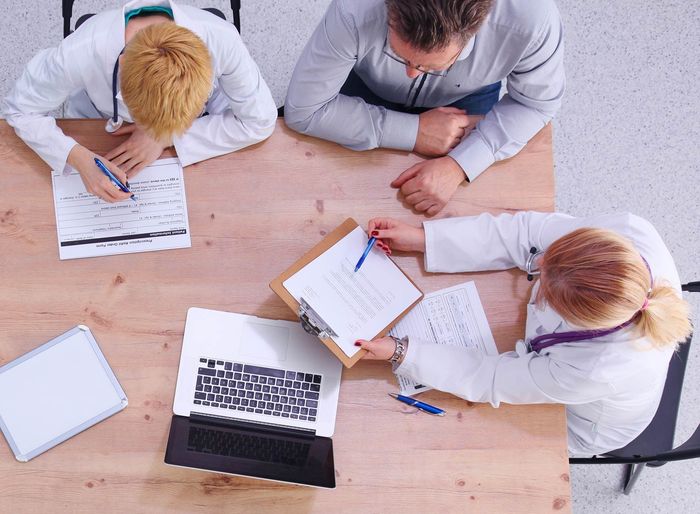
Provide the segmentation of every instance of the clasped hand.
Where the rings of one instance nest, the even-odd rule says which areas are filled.
[[[463,110],[451,107],[441,107],[419,114],[419,128],[414,151],[423,155],[438,158],[418,163],[405,171],[391,183],[392,188],[400,188],[406,202],[415,210],[431,216],[441,211],[453,195],[457,188],[465,180],[465,175],[460,165],[446,154],[461,142],[469,126],[469,118]]]

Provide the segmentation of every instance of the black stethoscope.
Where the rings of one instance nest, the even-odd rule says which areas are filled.
[[[109,118],[104,129],[109,133],[115,133],[123,124],[123,117],[119,116],[117,94],[117,86],[119,66],[119,60],[125,49],[123,48],[116,59],[113,70],[112,79],[112,88],[113,110],[113,116]]]

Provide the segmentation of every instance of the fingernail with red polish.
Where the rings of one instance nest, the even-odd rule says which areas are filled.
[[[374,236],[378,236],[379,234],[379,232],[375,230],[371,232],[371,235]]]
[[[357,340],[354,344],[354,345],[359,347],[360,345],[361,347],[361,343],[358,341]]]

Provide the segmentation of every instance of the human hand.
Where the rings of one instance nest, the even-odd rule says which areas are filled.
[[[372,218],[368,224],[368,231],[372,237],[377,238],[377,245],[383,250],[390,255],[392,249],[410,252],[416,251],[425,252],[425,236],[423,227],[416,227],[400,221],[390,218]]]
[[[164,149],[171,145],[171,143],[159,141],[150,136],[145,130],[135,124],[126,124],[112,134],[116,136],[130,134],[129,138],[107,154],[106,158],[113,161],[118,166],[119,166],[131,177],[135,176],[140,171],[160,157]]]
[[[130,193],[122,192],[97,166],[94,159],[98,157],[108,170],[125,185],[127,178],[125,173],[117,166],[106,158],[100,156],[80,145],[76,144],[69,153],[67,161],[69,165],[78,171],[87,191],[103,200],[111,203],[125,200],[130,198]]]
[[[367,360],[390,360],[396,349],[396,342],[390,337],[382,337],[371,341],[363,340],[358,340],[355,342],[355,346],[359,346],[368,352],[361,358]]]
[[[439,107],[419,114],[419,127],[415,145],[413,150],[417,153],[430,157],[444,156],[461,141],[469,124],[469,119],[464,110],[452,107]]]
[[[407,203],[420,212],[424,212],[430,216],[437,214],[448,202],[458,187],[465,179],[465,173],[457,162],[452,158],[448,156],[441,158],[420,162],[405,171],[391,183],[391,187],[399,188]]]

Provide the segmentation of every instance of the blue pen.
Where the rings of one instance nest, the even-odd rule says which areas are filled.
[[[376,241],[376,237],[371,237],[368,242],[367,246],[362,255],[358,261],[355,267],[354,272],[356,272],[359,270]]]
[[[118,178],[113,175],[109,170],[98,158],[94,158],[94,160],[99,169],[122,191],[128,193],[132,192],[124,185],[120,182]],[[130,198],[136,202],[136,197],[132,193]]]
[[[389,397],[390,396],[404,403],[414,407],[420,410],[434,415],[443,416],[446,414],[446,411],[406,396],[401,395],[392,393],[389,393]]]

